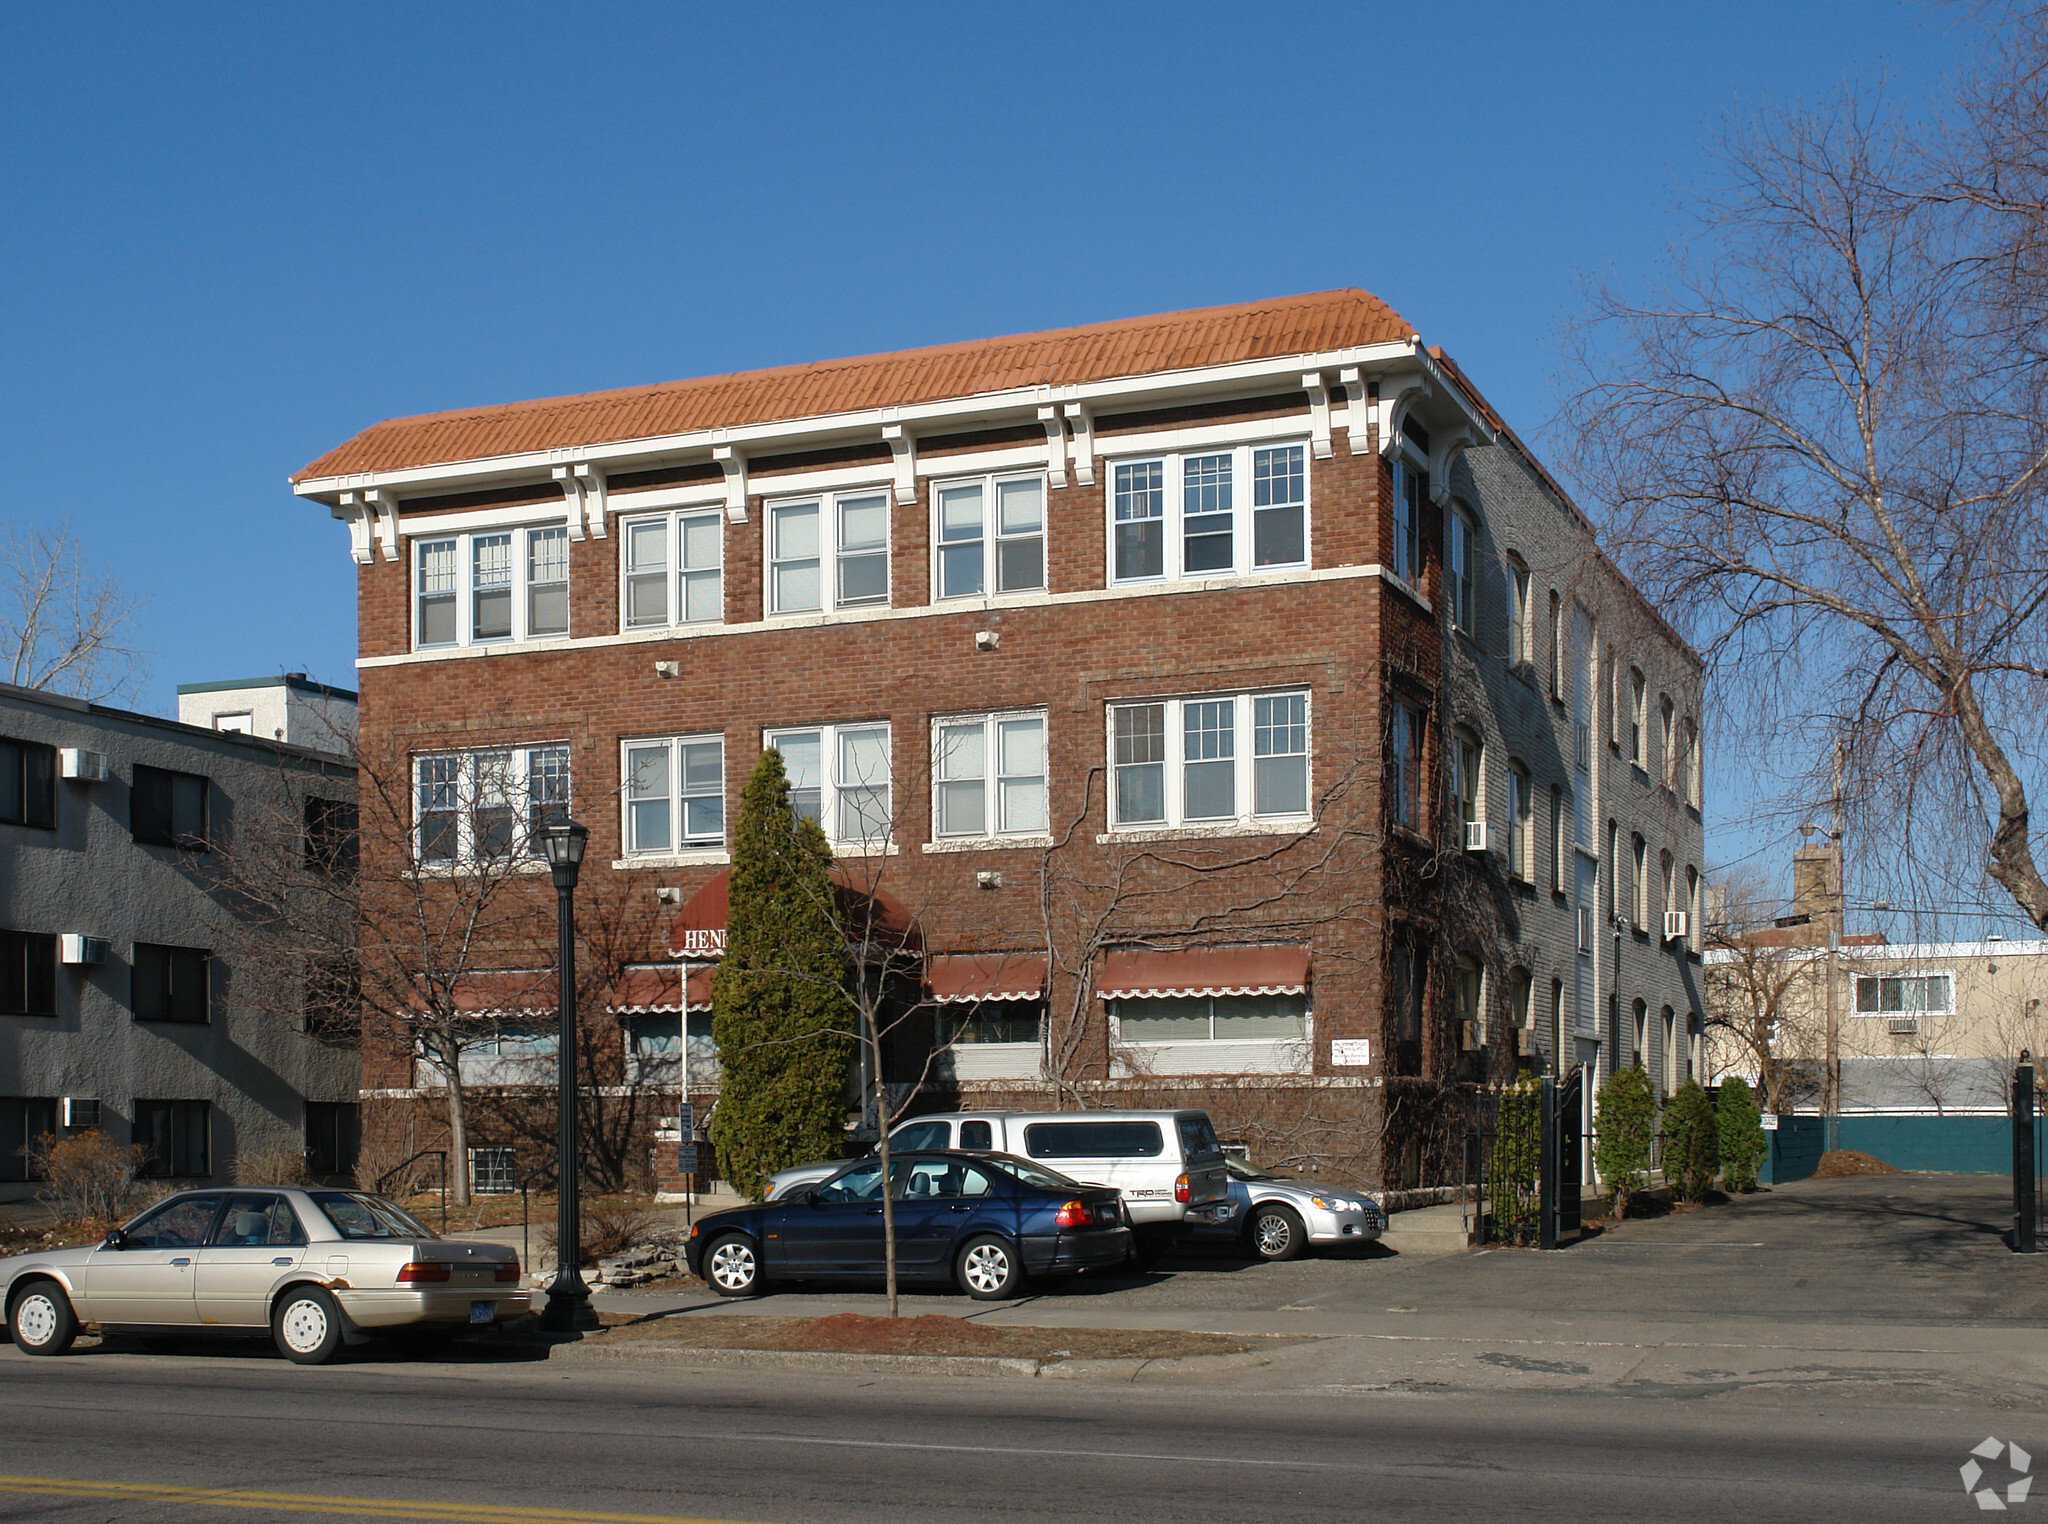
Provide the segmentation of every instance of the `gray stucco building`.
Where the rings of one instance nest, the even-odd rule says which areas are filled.
[[[356,769],[343,757],[262,737],[189,725],[0,684],[0,1201],[25,1199],[37,1188],[24,1145],[37,1136],[92,1128],[145,1149],[144,1174],[183,1182],[228,1181],[238,1154],[304,1148],[315,1171],[335,1174],[353,1167],[360,1060],[346,1023],[308,1022],[307,980],[286,948],[265,949],[260,930],[230,910],[236,876],[254,864],[274,876],[348,871],[332,845],[352,831]]]

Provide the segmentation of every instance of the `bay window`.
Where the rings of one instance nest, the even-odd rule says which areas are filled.
[[[888,844],[891,827],[890,727],[886,721],[864,724],[771,730],[764,734],[764,745],[781,753],[788,778],[790,804],[797,816],[818,822],[828,841],[837,846],[876,850]]]
[[[769,612],[776,614],[819,612],[862,607],[885,607],[889,604],[888,495],[880,491],[847,493],[773,505],[769,508]]]
[[[1113,825],[1199,826],[1306,817],[1308,813],[1308,694],[1299,691],[1275,694],[1246,694],[1111,705]]]
[[[1046,714],[1042,712],[944,718],[934,722],[934,834],[942,839],[1042,835],[1047,829],[1046,786]]]
[[[1203,578],[1303,566],[1308,563],[1307,449],[1297,445],[1245,446],[1116,463],[1111,473],[1111,581],[1117,583]]]
[[[537,832],[549,822],[567,817],[570,802],[569,749],[566,744],[429,755],[415,758],[415,852],[421,866],[442,866],[501,861],[539,854]]]
[[[991,477],[934,485],[933,496],[937,520],[936,596],[943,599],[1040,590],[1046,586],[1044,478],[1040,475],[1016,478]]]
[[[466,533],[413,542],[414,646],[421,649],[565,636],[569,632],[569,566],[567,529],[559,526]]]
[[[693,509],[625,521],[622,527],[624,571],[623,624],[627,630],[723,621],[722,551],[723,527],[718,510]]]
[[[629,741],[624,746],[625,809],[623,838],[627,857],[720,850],[725,844],[723,737],[700,735]]]

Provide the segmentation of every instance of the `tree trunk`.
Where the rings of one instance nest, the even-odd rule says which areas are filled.
[[[451,1196],[458,1206],[470,1205],[470,1179],[467,1166],[466,1100],[459,1071],[459,1048],[443,1069],[444,1074],[449,1137],[448,1156],[444,1166]]]
[[[899,1298],[889,1131],[890,1116],[882,1076],[879,1034],[871,1012],[863,1012],[863,1039],[869,1051],[869,1068],[876,1099],[875,1112],[877,1123],[877,1153],[882,1175],[882,1206],[884,1231],[887,1316],[892,1319],[899,1317]]]

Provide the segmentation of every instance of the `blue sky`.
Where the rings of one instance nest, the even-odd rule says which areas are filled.
[[[1345,285],[1374,290],[1459,360],[1526,436],[1553,411],[1554,335],[1587,272],[1641,273],[1679,225],[1673,212],[1723,117],[1770,97],[1809,96],[1886,73],[1909,99],[1934,87],[1968,41],[1952,11],[1910,2],[1207,7],[1202,5],[26,7],[0,12],[0,435],[16,471],[2,518],[71,518],[100,563],[140,595],[151,670],[137,707],[170,713],[176,683],[293,670],[352,685],[354,577],[342,527],[288,493],[287,473],[377,418],[966,338]]]

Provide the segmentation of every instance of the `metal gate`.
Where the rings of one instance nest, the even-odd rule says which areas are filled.
[[[2038,1230],[2048,1198],[2048,1181],[2043,1180],[2044,1125],[2034,1066],[2024,1062],[2016,1068],[2011,1090],[2009,1113],[2012,1125],[2014,1221],[2012,1246],[2018,1253],[2036,1253]]]
[[[1576,1066],[1563,1077],[1544,1077],[1541,1088],[1542,1132],[1541,1189],[1539,1245],[1549,1251],[1577,1237],[1581,1230],[1582,1174],[1582,1119],[1584,1068]]]

